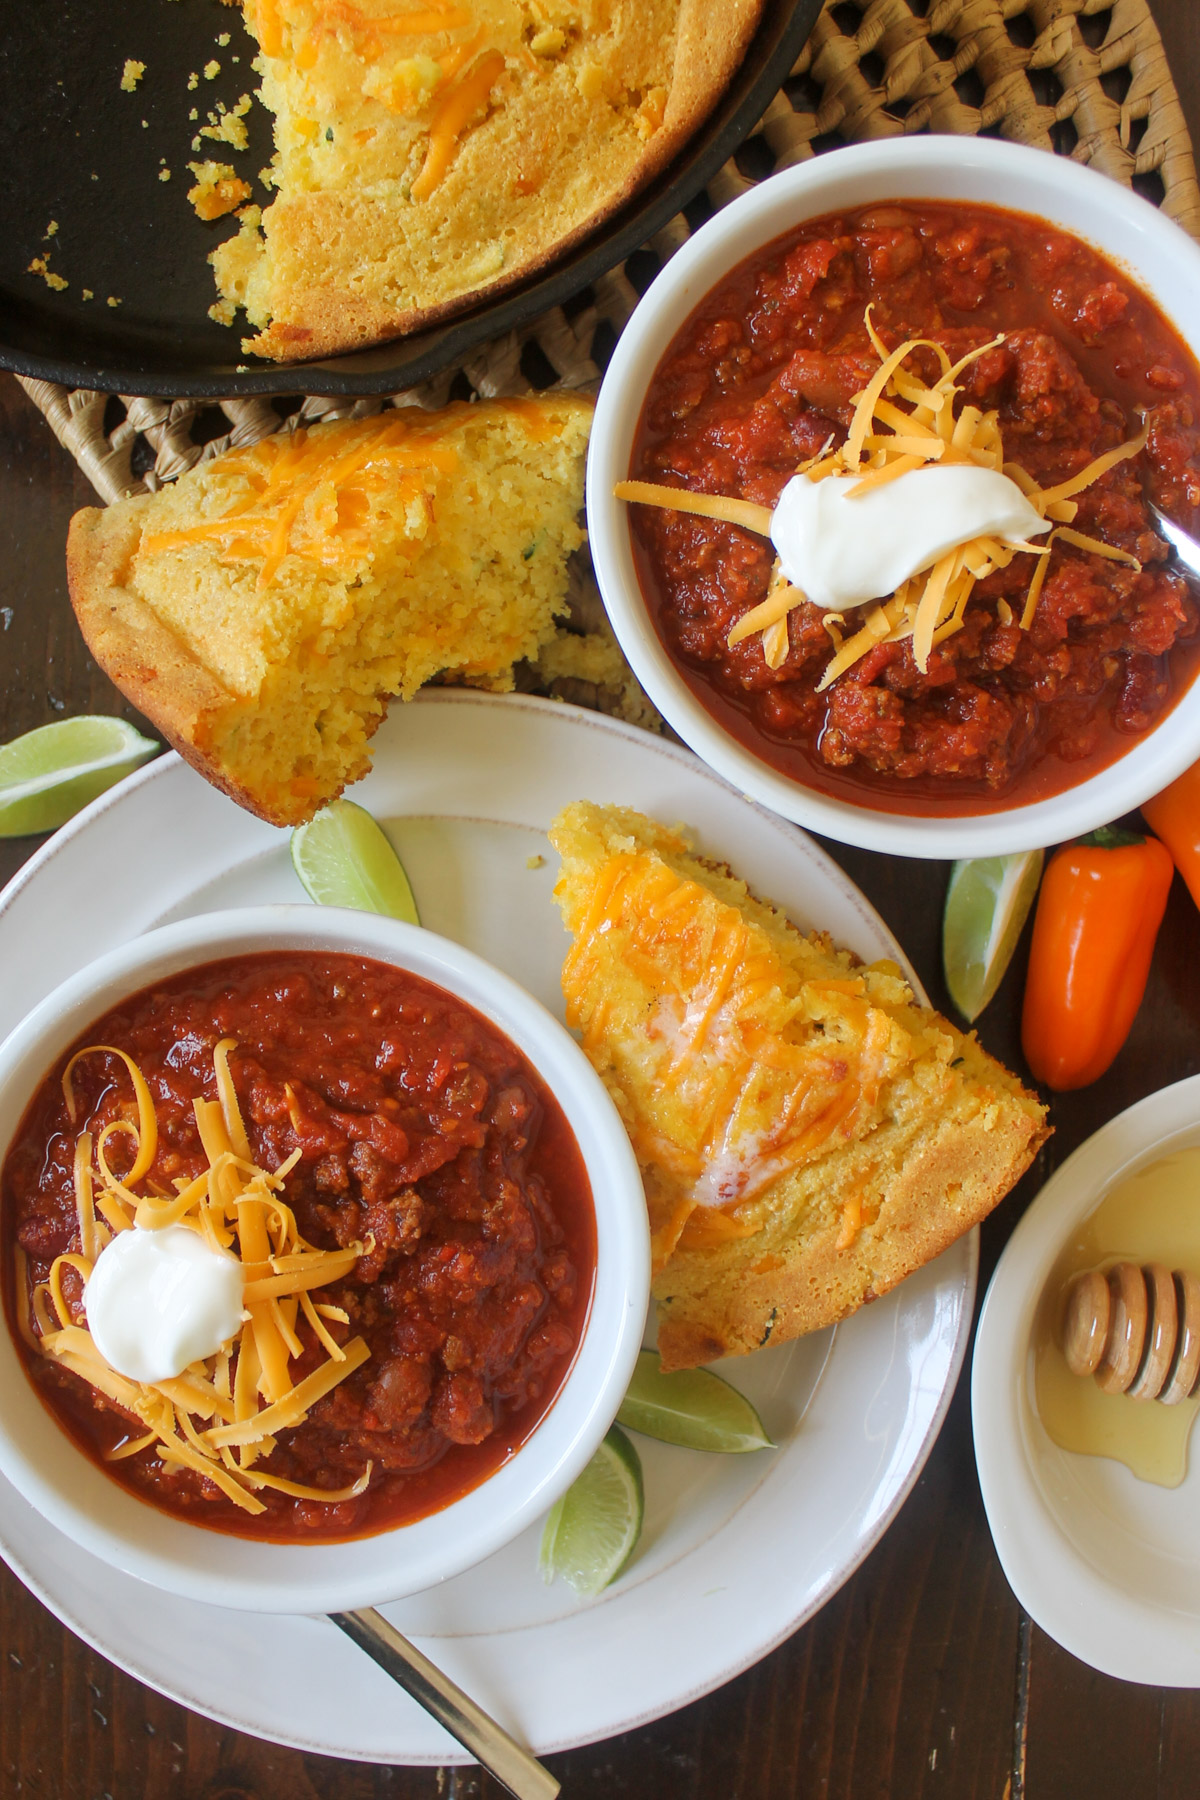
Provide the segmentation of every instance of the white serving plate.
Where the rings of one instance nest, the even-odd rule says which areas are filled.
[[[742,1457],[711,1457],[638,1439],[647,1487],[646,1528],[634,1563],[598,1601],[586,1603],[536,1575],[537,1525],[478,1568],[385,1609],[387,1616],[516,1735],[544,1754],[632,1729],[703,1695],[756,1661],[812,1616],[870,1552],[916,1480],[945,1414],[965,1353],[978,1262],[975,1232],[893,1293],[833,1331],[725,1364],[725,1371],[758,1407],[778,1450]],[[692,828],[703,851],[723,857],[804,927],[822,926],[865,959],[904,956],[876,913],[824,852],[793,827],[747,801],[687,752],[599,715],[543,700],[443,690],[394,709],[375,740],[375,768],[352,795],[384,821],[406,864],[424,921],[499,965],[561,1016],[558,973],[567,941],[551,898],[557,864],[543,831],[568,800],[618,801]],[[108,1568],[53,1529],[9,1487],[0,1483],[0,1550],[11,1567],[73,1631],[140,1680],[217,1721],[304,1750],[368,1761],[439,1764],[464,1760],[443,1731],[324,1619],[237,1612],[176,1598]],[[104,796],[34,856],[0,899],[0,1034],[82,962],[151,926],[218,908],[298,899],[286,834],[243,813],[174,757],[164,757]]]
[[[1077,1226],[1120,1181],[1174,1150],[1200,1143],[1200,1075],[1159,1090],[1126,1110],[1097,1131],[1058,1169],[1025,1214],[1001,1256],[983,1307],[973,1356],[972,1407],[976,1455],[985,1508],[1001,1563],[1018,1600],[1046,1632],[1085,1664],[1120,1679],[1167,1687],[1200,1687],[1200,1461],[1193,1450],[1184,1482],[1171,1490],[1141,1480],[1117,1460],[1064,1451],[1051,1441],[1037,1414],[1031,1337],[1036,1307],[1060,1251]]]

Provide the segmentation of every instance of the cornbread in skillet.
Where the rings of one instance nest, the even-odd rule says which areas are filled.
[[[685,837],[627,809],[579,802],[561,812],[549,835],[563,862],[555,893],[573,941],[562,974],[568,1019],[621,1111],[643,1171],[651,1223],[659,1344],[665,1369],[688,1367],[825,1327],[886,1292],[984,1217],[1012,1187],[1047,1134],[1044,1107],[970,1037],[916,1000],[894,964],[863,965],[823,934],[804,935],[727,870],[693,856]]]
[[[260,46],[261,96],[275,116],[276,153],[269,176],[278,196],[259,222],[253,210],[213,258],[222,297],[243,306],[257,333],[245,348],[276,360],[324,355],[405,332],[513,283],[583,236],[659,169],[704,119],[738,66],[762,7],[757,0],[450,0],[243,0],[247,24]]]
[[[436,413],[410,408],[272,437],[205,462],[160,491],[75,515],[67,544],[71,598],[84,635],[101,668],[195,767],[251,811],[278,825],[301,823],[368,769],[367,743],[392,694],[406,698],[444,670],[489,687],[510,688],[512,664],[550,640],[567,591],[567,558],[583,539],[579,524],[590,401],[557,392],[543,398],[454,405]]]

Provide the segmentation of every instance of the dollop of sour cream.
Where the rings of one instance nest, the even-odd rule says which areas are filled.
[[[176,1223],[154,1230],[135,1227],[118,1233],[100,1253],[87,1284],[84,1301],[88,1327],[95,1344],[112,1368],[134,1382],[153,1383],[177,1377],[194,1361],[213,1355],[238,1331],[242,1316],[244,1275],[238,1261],[209,1247],[195,1231]]]
[[[814,483],[802,474],[789,480],[772,515],[770,534],[785,577],[821,610],[839,612],[891,594],[904,580],[926,569],[948,551],[979,536],[990,536],[1013,544],[1048,532],[1052,523],[1040,516],[1012,480],[998,471],[964,464],[916,468],[853,499],[849,495],[861,477],[832,475]]]

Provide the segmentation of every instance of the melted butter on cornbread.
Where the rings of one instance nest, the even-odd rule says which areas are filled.
[[[1013,1185],[1045,1136],[1045,1109],[971,1037],[923,1006],[893,964],[862,965],[820,933],[806,937],[727,872],[692,856],[686,838],[626,809],[578,803],[564,809],[550,831],[563,866],[555,894],[574,941],[562,969],[568,1018],[618,1106],[638,1156],[648,1196],[663,1366],[684,1367],[819,1329],[886,1291],[983,1217]]]
[[[456,308],[481,290],[512,283],[587,232],[663,164],[705,116],[737,67],[760,12],[761,0],[523,0],[361,0],[244,0],[247,23],[260,44],[261,97],[275,116],[274,204],[213,254],[219,289],[261,330],[245,347],[276,359],[318,355],[404,331]]]
[[[568,555],[581,543],[582,470],[592,404],[576,395],[455,405],[431,414],[414,407],[274,437],[205,462],[158,492],[75,515],[67,548],[71,598],[88,644],[106,672],[195,766],[249,808],[278,825],[302,822],[369,767],[367,744],[393,693],[405,698],[443,670],[492,688],[512,686],[512,664],[548,643],[566,599]]]

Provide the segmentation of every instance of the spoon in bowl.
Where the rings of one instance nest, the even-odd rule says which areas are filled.
[[[1171,545],[1179,559],[1192,574],[1200,576],[1200,542],[1163,513],[1153,501],[1147,501],[1148,509],[1154,519],[1158,532]]]

